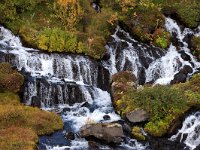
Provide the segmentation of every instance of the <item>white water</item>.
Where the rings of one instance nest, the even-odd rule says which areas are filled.
[[[98,87],[99,79],[104,85],[104,70],[94,61],[82,56],[78,56],[59,54],[46,54],[34,49],[23,47],[20,41],[19,37],[14,36],[10,31],[0,26],[0,50],[1,54],[0,61],[7,61],[13,64],[19,70],[30,73],[28,77],[27,85],[25,85],[24,98],[24,102],[29,105],[31,104],[31,99],[34,97],[39,97],[43,110],[56,111],[62,113],[63,122],[71,122],[70,128],[72,129],[72,132],[79,132],[80,128],[84,125],[91,122],[111,122],[119,120],[120,118],[113,110],[110,94],[106,91],[104,91]],[[88,143],[85,139],[79,138],[74,139],[76,140],[72,140],[70,145],[63,146],[45,145],[46,149],[58,150],[67,149],[88,149]],[[136,141],[132,141],[132,147],[128,144],[122,144],[123,147],[128,147],[130,149],[134,149],[140,147],[140,149],[144,149],[143,145]],[[105,121],[103,118],[104,115],[110,115],[110,120]],[[85,107],[81,105],[83,105],[87,101],[90,106]],[[69,111],[64,112],[65,107],[69,109]],[[101,147],[105,149],[110,147]],[[100,71],[103,74],[99,74]]]
[[[132,71],[135,76],[138,77],[141,69],[145,70],[146,83],[149,82],[154,81],[155,84],[169,84],[173,78],[175,74],[179,72],[183,67],[183,66],[187,65],[193,68],[193,73],[200,67],[200,63],[196,61],[196,59],[191,55],[189,50],[188,45],[184,40],[185,37],[190,34],[197,36],[200,34],[200,31],[196,30],[196,32],[190,29],[186,28],[182,31],[175,21],[170,18],[166,18],[166,25],[165,23],[166,29],[172,34],[174,33],[178,36],[176,37],[183,46],[179,48],[191,57],[191,61],[189,62],[182,59],[181,56],[176,47],[171,44],[168,49],[164,50],[156,49],[155,47],[142,44],[131,38],[128,33],[117,27],[116,32],[112,35],[113,39],[113,42],[118,44],[112,45],[107,45],[107,48],[111,56],[109,62],[104,62],[104,66],[109,69],[110,73],[113,74],[119,71],[128,70]],[[143,56],[147,62],[146,68],[142,63],[144,61]],[[118,58],[116,53],[119,48],[118,52],[120,56]],[[125,67],[127,62],[129,63],[129,67]],[[118,33],[119,35],[123,34],[123,36],[119,38]],[[128,46],[124,46],[120,48],[122,44]]]
[[[200,112],[196,112],[196,113],[191,115],[187,117],[183,123],[182,127],[178,132],[177,134],[172,136],[170,139],[171,140],[176,140],[180,135],[180,142],[184,142],[188,147],[190,147],[191,150],[195,149],[199,144],[200,146]],[[184,138],[185,137],[187,138]]]
[[[52,110],[56,110],[62,112],[64,108],[69,108],[70,112],[64,112],[63,117],[63,122],[72,122],[72,128],[74,132],[78,132],[81,126],[89,122],[107,122],[102,118],[107,113],[111,118],[110,122],[118,120],[121,118],[114,112],[111,102],[110,94],[98,88],[99,72],[98,65],[94,61],[82,56],[75,56],[59,54],[49,54],[41,53],[37,50],[24,47],[22,45],[19,38],[15,36],[8,30],[0,26],[0,51],[7,55],[2,59],[12,63],[20,70],[23,69],[31,74],[32,79],[26,84],[24,98],[27,104],[30,104],[32,96],[38,96],[42,103],[43,109]],[[166,28],[171,34],[176,33],[179,40],[183,45],[180,49],[186,52],[191,58],[191,62],[185,61],[182,59],[175,46],[171,45],[167,50],[163,50],[150,45],[143,44],[131,38],[128,33],[122,30],[118,27],[113,35],[113,42],[112,42],[106,46],[110,54],[110,60],[103,62],[104,67],[108,69],[111,74],[124,70],[131,70],[138,78],[145,77],[147,82],[155,81],[153,83],[163,84],[167,84],[172,80],[174,76],[184,65],[188,65],[192,67],[194,72],[200,67],[200,63],[196,61],[194,57],[190,53],[187,43],[182,39],[189,34],[194,34],[195,36],[199,36],[200,32],[195,32],[186,28],[182,32],[176,22],[169,18],[166,18]],[[77,149],[81,147],[85,148],[89,147],[87,141],[78,138],[73,141],[70,146],[46,146],[47,149],[58,150],[68,148],[73,149]],[[122,144],[125,148],[141,150],[146,148],[145,146],[134,140],[128,140],[133,144]],[[189,138],[185,144],[193,148],[200,144],[197,140]],[[86,107],[82,107],[83,101],[87,101],[94,110]],[[80,99],[79,103],[69,106],[70,100],[72,99],[76,100]],[[195,127],[193,127],[186,131],[193,136]],[[81,94],[76,97],[78,90]],[[183,133],[186,129],[184,127],[183,131],[177,134]],[[142,75],[141,71],[144,71],[144,75]],[[70,80],[73,83],[69,83]],[[183,125],[187,123],[184,122]]]

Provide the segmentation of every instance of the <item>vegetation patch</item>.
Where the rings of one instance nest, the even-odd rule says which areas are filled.
[[[198,74],[193,76],[191,80],[187,82],[171,86],[156,86],[152,87],[148,86],[143,87],[136,90],[132,88],[132,86],[127,87],[128,90],[121,89],[121,95],[114,98],[118,98],[118,100],[115,99],[114,104],[115,102],[115,107],[118,113],[123,117],[128,113],[134,110],[139,109],[143,109],[149,113],[150,118],[148,122],[144,124],[144,130],[148,133],[159,138],[167,133],[174,122],[179,118],[183,116],[185,112],[189,110],[192,107],[199,107],[200,103],[200,83],[199,85],[200,74]]]
[[[38,135],[41,135],[53,133],[56,130],[62,129],[63,125],[62,119],[55,113],[39,110],[41,109],[22,105],[20,102],[19,96],[13,92],[18,92],[20,88],[24,81],[24,79],[22,75],[12,68],[10,64],[6,63],[0,63],[0,85],[1,89],[0,94],[0,149],[13,150],[13,149],[20,150],[25,150],[29,149],[32,150],[36,148],[36,144],[38,141]]]
[[[181,22],[183,24],[187,27],[191,28],[195,28],[199,25],[200,19],[200,2],[196,0],[191,0],[183,1],[179,0],[173,1],[174,0],[167,1],[169,0],[163,0],[165,1],[161,4],[162,6],[163,13],[167,14],[165,15],[170,15]]]
[[[36,149],[36,144],[38,141],[38,137],[36,133],[32,130],[27,128],[27,129],[16,127],[9,127],[5,129],[0,129],[0,149],[13,150],[32,150]]]
[[[191,40],[192,50],[193,56],[194,54],[197,58],[198,59],[200,60],[200,36],[193,36]]]

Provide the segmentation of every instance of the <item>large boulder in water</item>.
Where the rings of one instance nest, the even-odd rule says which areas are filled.
[[[94,137],[100,140],[102,140],[106,142],[107,143],[113,143],[118,144],[122,142],[124,137],[124,133],[121,125],[117,123],[99,123],[95,124],[88,124],[82,127],[80,133],[81,136],[84,137]]]
[[[134,123],[138,123],[146,121],[149,119],[149,115],[145,110],[141,109],[137,109],[137,110],[132,111],[126,114],[126,118],[127,118],[129,122]]]

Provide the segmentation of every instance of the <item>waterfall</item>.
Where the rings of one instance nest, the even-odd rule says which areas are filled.
[[[55,111],[61,114],[64,122],[66,131],[78,132],[81,126],[89,122],[110,122],[120,120],[120,118],[115,112],[112,106],[111,98],[109,92],[109,84],[111,75],[120,71],[127,70],[131,71],[138,79],[139,84],[151,83],[158,84],[169,84],[174,77],[184,66],[188,66],[192,68],[192,72],[188,74],[188,78],[200,68],[200,63],[196,61],[195,57],[190,54],[186,38],[190,35],[200,36],[200,27],[194,30],[186,28],[181,30],[177,23],[170,18],[166,18],[166,28],[178,43],[178,47],[172,43],[167,49],[163,49],[142,43],[132,38],[129,34],[119,27],[117,27],[106,47],[110,56],[109,60],[104,60],[98,62],[86,56],[70,54],[56,53],[45,53],[38,50],[22,46],[19,37],[15,36],[8,30],[0,26],[0,62],[9,62],[25,75],[25,80],[23,96],[23,102],[28,105],[32,105],[34,101],[40,102],[42,109],[51,111]],[[185,141],[186,145],[195,148],[198,144],[199,134],[195,132],[198,128],[199,113],[196,114],[189,116],[189,119],[186,119],[181,130],[172,138],[174,139],[179,135],[188,134],[188,137]],[[43,142],[45,149],[63,149],[68,148],[73,149],[80,149],[82,145],[87,150],[88,144],[86,140],[78,137],[70,143],[65,141],[64,145],[59,145],[55,139],[53,144],[48,142],[54,135],[49,137],[45,137]],[[133,139],[129,139],[127,143],[122,143],[120,146],[125,149],[131,149],[144,150],[147,146],[140,143]],[[182,56],[184,52],[191,59],[185,60]],[[109,115],[111,119],[107,120],[102,119],[104,115]],[[63,130],[60,134],[63,136]],[[105,149],[110,147],[104,146]]]
[[[148,83],[163,84],[169,84],[172,79],[173,79],[175,74],[179,72],[185,65],[189,66],[194,70],[190,75],[197,71],[198,68],[200,68],[200,63],[196,61],[196,59],[190,53],[187,42],[185,40],[186,37],[190,35],[196,35],[196,36],[200,34],[199,29],[200,27],[193,31],[193,30],[186,28],[182,31],[178,25],[174,20],[170,18],[166,18],[166,24],[165,24],[167,31],[169,31],[172,36],[177,36],[173,38],[176,38],[180,44],[179,51],[175,46],[171,44],[166,50],[154,47],[153,45],[149,45],[141,43],[137,41],[130,37],[131,36],[119,27],[117,27],[115,32],[112,36],[112,40],[108,43],[107,48],[109,52],[110,56],[109,61],[103,62],[104,67],[108,69],[111,74],[121,71],[127,70],[132,71],[134,75],[138,78],[140,84]],[[184,53],[189,56],[191,60],[189,61],[184,60],[181,56],[181,53]]]
[[[75,133],[79,131],[82,126],[90,122],[111,122],[119,120],[121,119],[115,112],[113,108],[110,95],[107,91],[109,91],[110,74],[108,70],[103,67],[101,63],[91,59],[88,57],[79,55],[56,53],[45,53],[35,49],[23,47],[20,41],[19,37],[15,36],[8,30],[3,27],[0,27],[0,62],[9,62],[16,68],[23,73],[25,77],[25,81],[23,95],[23,102],[28,105],[32,105],[39,102],[43,110],[55,111],[61,114],[63,120],[65,125],[65,131],[61,133],[59,138],[61,138],[63,142],[60,146],[56,146],[61,143],[49,143],[48,137],[44,138],[47,139],[39,145],[40,149],[63,149],[67,148],[74,149],[88,148],[88,142],[84,139],[78,137],[69,144],[62,134],[70,131]],[[129,140],[130,144],[121,143],[123,148],[129,146],[131,150],[138,146],[139,146],[141,150],[144,149],[143,145],[134,140],[133,141]],[[106,121],[103,117],[109,114],[110,119]],[[54,139],[53,142],[60,142]]]
[[[181,129],[179,130],[177,134],[172,136],[170,139],[171,140],[176,140],[180,135],[180,142],[184,142],[189,148],[193,150],[194,149],[199,145],[200,145],[200,112],[197,112],[193,114],[188,116],[184,121]]]

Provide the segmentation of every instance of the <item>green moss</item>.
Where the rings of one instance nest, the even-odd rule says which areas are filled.
[[[144,135],[143,135],[140,127],[136,126],[135,125],[132,129],[132,132],[131,132],[134,138],[136,138],[138,140],[144,141],[146,139]]]
[[[193,55],[195,55],[199,60],[200,58],[200,36],[193,36],[191,40],[192,47],[192,51]]]
[[[194,28],[198,26],[199,25],[200,17],[200,5],[199,1],[191,0],[190,0],[183,2],[179,0],[173,1],[169,1],[165,0],[165,3],[162,4],[162,9],[163,7],[164,12],[169,12],[169,14],[175,14],[176,17],[181,23],[190,28]]]
[[[148,133],[156,137],[160,137],[166,134],[170,128],[174,121],[183,116],[189,109],[193,107],[200,108],[200,81],[199,83],[200,78],[200,74],[197,74],[192,77],[192,79],[185,83],[182,83],[171,86],[158,86],[150,87],[146,86],[142,88],[139,88],[136,92],[129,84],[123,83],[127,85],[126,89],[120,88],[120,90],[115,92],[120,92],[120,97],[114,101],[115,107],[118,113],[123,117],[125,117],[125,114],[138,108],[146,110],[149,113],[150,117],[149,121],[144,125],[144,130]],[[118,94],[113,91],[113,95]],[[133,131],[135,132],[137,128]]]
[[[12,105],[19,105],[20,104],[20,100],[19,96],[11,92],[3,92],[5,93],[0,93],[0,105],[9,105],[7,104]]]

